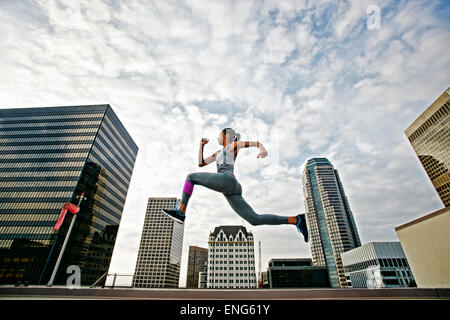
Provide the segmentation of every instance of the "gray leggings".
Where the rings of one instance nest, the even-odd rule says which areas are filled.
[[[187,176],[182,194],[181,204],[187,205],[190,197],[192,194],[194,185],[200,185],[219,192],[223,194],[234,211],[240,216],[254,226],[257,225],[273,225],[288,224],[288,217],[271,214],[256,214],[249,204],[242,198],[242,188],[232,172],[213,173],[207,172],[196,172],[194,173],[189,173]]]

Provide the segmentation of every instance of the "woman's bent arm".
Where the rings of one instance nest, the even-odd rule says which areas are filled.
[[[201,140],[199,150],[199,154],[198,163],[199,167],[201,167],[205,166],[214,161],[215,161],[216,157],[216,153],[214,153],[209,157],[208,157],[205,159],[203,159],[203,149],[204,145],[208,143],[208,140],[204,138],[204,139]]]

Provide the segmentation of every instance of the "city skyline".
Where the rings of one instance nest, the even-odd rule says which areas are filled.
[[[257,213],[274,213],[288,216],[300,213],[304,207],[300,180],[307,158],[326,157],[338,168],[354,213],[362,243],[373,241],[397,241],[394,227],[441,208],[442,204],[403,131],[448,87],[450,60],[448,55],[450,30],[448,1],[380,1],[380,28],[368,29],[367,9],[372,1],[339,2],[311,1],[225,1],[221,2],[183,1],[155,2],[147,6],[138,1],[80,1],[62,3],[56,0],[27,2],[5,1],[0,2],[0,27],[6,36],[0,45],[1,109],[40,106],[110,104],[140,148],[123,213],[109,272],[133,274],[148,197],[169,196],[180,198],[184,180],[188,172],[216,172],[213,165],[197,167],[198,143],[203,136],[211,140],[205,147],[205,156],[218,149],[215,138],[223,127],[234,127],[242,136],[242,140],[261,140],[270,154],[268,158],[256,159],[258,149],[247,149],[237,158],[235,174],[243,187],[243,195]],[[262,266],[273,257],[311,257],[310,250],[293,226],[249,226],[230,209],[221,195],[199,187],[190,201],[186,219],[180,284],[183,284],[189,244],[205,247],[207,235],[215,225],[239,224],[246,225],[263,247]],[[275,140],[265,139],[272,129],[279,130]]]

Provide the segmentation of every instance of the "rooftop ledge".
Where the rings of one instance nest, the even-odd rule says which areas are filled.
[[[126,300],[382,300],[450,300],[450,288],[392,288],[370,289],[359,288],[325,289],[238,289],[172,289],[152,288],[148,289],[136,288],[96,288],[82,287],[78,289],[71,289],[64,286],[59,287],[33,286],[26,287],[0,286],[0,299],[98,299],[107,300],[111,299]]]

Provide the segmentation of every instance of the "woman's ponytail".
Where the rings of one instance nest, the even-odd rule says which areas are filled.
[[[236,133],[234,129],[230,128],[223,128],[221,132],[229,135],[230,139],[233,139],[234,136],[234,141],[239,141],[241,137],[242,136],[238,133]]]

